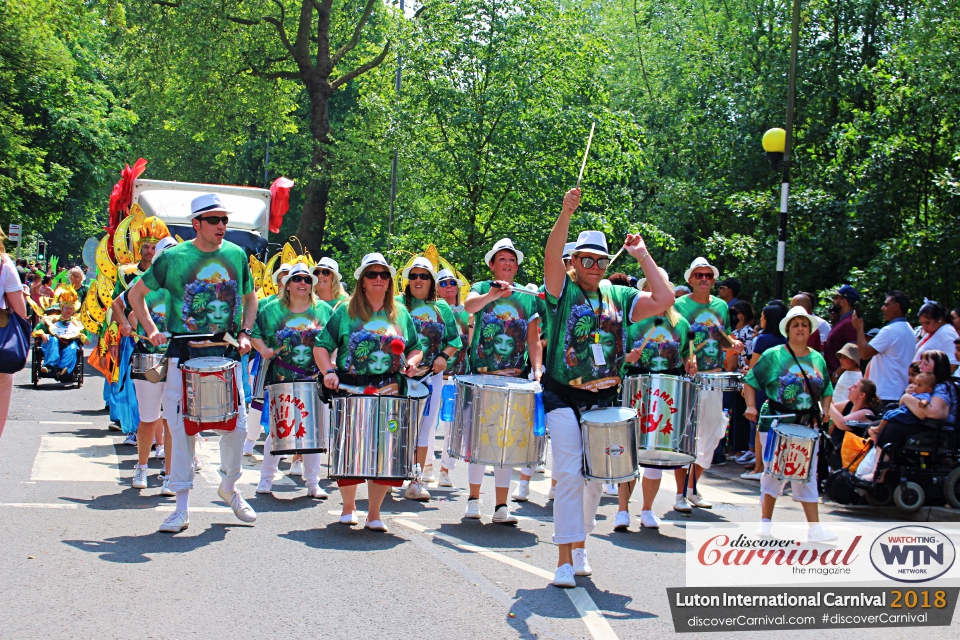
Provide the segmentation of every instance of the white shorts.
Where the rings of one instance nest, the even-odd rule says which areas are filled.
[[[700,390],[698,394],[697,419],[697,455],[696,464],[704,469],[710,469],[714,453],[726,430],[727,420],[723,410],[723,392],[718,390]]]
[[[161,411],[162,401],[165,390],[165,382],[153,383],[146,380],[133,379],[139,409],[140,421],[145,423],[154,422],[160,419],[161,415]]]
[[[760,483],[761,495],[761,503],[764,494],[770,495],[776,498],[780,497],[787,482],[791,482],[793,502],[815,503],[819,502],[817,471],[819,443],[815,447],[811,463],[810,479],[807,483],[785,480],[781,481],[766,472],[772,461],[764,461],[764,472],[761,477]]]

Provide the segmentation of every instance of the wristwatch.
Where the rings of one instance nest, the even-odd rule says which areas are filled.
[[[238,332],[238,336],[244,334],[245,334],[249,337],[252,337],[252,331],[247,329],[242,329]]]
[[[336,369],[329,369],[325,371],[325,375],[330,374],[334,374],[336,373]]]

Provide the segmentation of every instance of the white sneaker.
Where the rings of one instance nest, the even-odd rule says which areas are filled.
[[[453,483],[450,479],[449,472],[445,470],[441,470],[439,474],[438,487],[453,487]]]
[[[642,527],[649,528],[658,529],[661,521],[652,511],[642,511],[640,518]]]
[[[255,455],[254,451],[254,447],[256,443],[255,441],[247,439],[246,438],[243,447],[243,456],[251,456]]]
[[[492,520],[494,523],[503,524],[518,524],[518,519],[510,513],[508,506],[502,506],[493,514]]]
[[[437,480],[433,465],[431,464],[424,467],[421,480],[425,484],[435,483]]]
[[[615,497],[619,495],[617,486],[611,483],[603,483],[603,495]]]
[[[529,481],[520,480],[516,489],[511,497],[514,501],[521,502],[526,502],[529,498]]]
[[[351,526],[357,525],[359,522],[356,512],[353,512],[349,514],[344,514],[340,516],[339,520],[340,524]]]
[[[169,478],[163,481],[162,487],[160,493],[161,496],[172,497],[176,495],[176,493],[170,489],[168,484],[169,482]]]
[[[574,571],[576,576],[588,576],[592,575],[592,570],[587,559],[587,555],[585,549],[581,549],[573,549],[572,554]]]
[[[255,522],[257,517],[255,512],[235,488],[231,495],[224,491],[222,484],[218,489],[218,494],[220,498],[229,505],[238,519],[244,522],[251,523]]]
[[[318,485],[317,485],[307,487],[307,495],[312,498],[319,499],[327,499],[329,496],[327,492],[322,488]]]
[[[195,454],[194,459],[194,466],[195,472],[198,472],[202,470],[202,465],[198,457]]]
[[[771,532],[772,526],[772,522],[761,521],[756,533],[757,536],[763,538],[771,538],[772,536]]]
[[[751,462],[755,461],[755,456],[754,452],[748,451],[741,456],[736,458],[735,461],[738,464],[747,464]]]
[[[127,435],[125,439],[122,444],[124,445],[137,446],[137,435],[135,432]]]
[[[740,475],[741,479],[756,480],[760,480],[762,477],[762,472],[745,472]]]
[[[689,496],[688,499],[689,503],[699,508],[708,509],[712,508],[713,504],[703,498],[698,492]]]
[[[147,468],[137,465],[135,469],[135,473],[133,478],[132,485],[134,489],[147,489]]]
[[[551,485],[547,496],[548,500],[555,500],[556,485]]]
[[[259,482],[255,492],[258,494],[272,494],[272,480],[264,476]]]
[[[808,542],[829,542],[837,539],[839,537],[822,524],[818,523],[809,528],[808,533]]]
[[[480,507],[481,499],[468,499],[464,518],[475,519],[481,519]]]
[[[157,445],[154,456],[157,459],[165,459],[165,450],[164,445]]]
[[[303,465],[302,461],[298,460],[293,462],[289,471],[289,476],[303,476]]]
[[[535,473],[541,473],[541,474],[546,472],[546,466],[542,464],[538,464],[535,469]]]
[[[364,528],[370,530],[380,532],[388,532],[387,526],[380,520],[372,520],[367,519],[364,524]]]
[[[629,527],[630,521],[630,516],[628,511],[618,511],[615,517],[614,524],[614,531],[627,531]]]
[[[405,498],[418,501],[429,501],[431,496],[427,490],[418,482],[411,481],[408,486],[404,494]]]
[[[677,495],[675,501],[674,510],[681,512],[691,512],[692,508],[685,497],[681,495]]]
[[[178,533],[188,528],[189,526],[189,518],[187,514],[178,510],[174,512],[164,520],[159,529],[160,532],[174,533]]]
[[[570,564],[566,564],[559,566],[556,570],[552,585],[562,588],[572,588],[576,587],[575,574],[574,567]]]

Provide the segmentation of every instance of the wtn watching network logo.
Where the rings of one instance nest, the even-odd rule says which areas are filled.
[[[884,532],[873,543],[870,550],[870,559],[875,569],[886,577],[899,582],[916,583],[931,581],[947,573],[956,559],[956,550],[950,538],[932,528],[920,526],[901,526]]]

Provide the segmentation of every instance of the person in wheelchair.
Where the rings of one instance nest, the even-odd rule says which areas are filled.
[[[914,425],[922,423],[922,419],[911,411],[908,407],[904,405],[901,398],[901,404],[895,409],[890,410],[885,413],[879,425],[868,430],[870,437],[877,443],[885,428],[892,423],[899,425]],[[936,383],[936,378],[933,373],[925,373],[921,372],[915,378],[914,382],[908,386],[906,394],[918,399],[921,409],[929,406]]]
[[[59,314],[49,314],[41,317],[32,334],[39,342],[43,355],[40,373],[46,375],[52,373],[62,381],[72,376],[82,352],[82,347],[87,341],[83,326],[75,313],[78,296],[71,286],[58,290],[55,299],[59,307]]]

